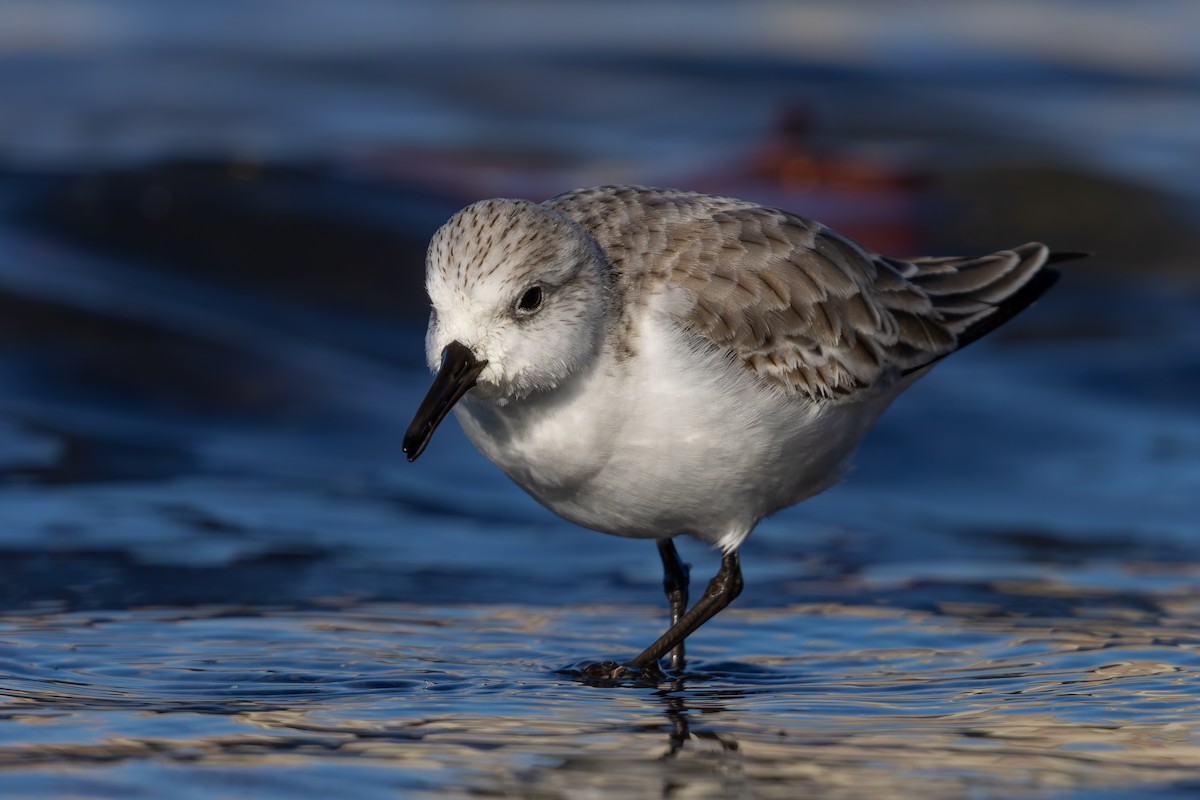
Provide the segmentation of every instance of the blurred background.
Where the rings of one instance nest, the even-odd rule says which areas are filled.
[[[1013,796],[1124,786],[1187,797],[1200,765],[1195,729],[1196,580],[1200,564],[1200,6],[1190,0],[1007,2],[819,2],[283,0],[0,0],[0,727],[0,778],[13,793],[154,795],[183,771],[212,790],[240,790],[253,775],[256,796],[298,796],[353,778],[364,794],[590,789],[619,797],[683,786],[695,796],[794,796],[795,789],[957,796],[974,785]],[[423,259],[429,235],[460,206],[492,195],[536,199],[599,183],[638,183],[730,194],[797,211],[893,256],[968,253],[1041,240],[1058,249],[1091,251],[1034,310],[925,378],[879,423],[843,486],[765,522],[744,550],[748,591],[696,646],[705,691],[592,693],[558,671],[639,649],[663,624],[659,568],[650,545],[582,532],[539,508],[445,425],[419,464],[404,464],[400,438],[425,389]],[[884,746],[855,738],[890,712],[844,686],[895,692],[924,675],[943,689],[902,699],[935,724],[895,723]],[[976,691],[1050,692],[1001,716],[969,699]],[[962,730],[940,725],[947,715],[979,712],[969,737],[991,760],[961,754]],[[1060,714],[1061,689],[1094,680],[1096,705]],[[716,773],[680,761],[705,746],[720,756]],[[698,581],[715,571],[713,554],[688,548]],[[725,722],[686,737],[697,707]],[[456,719],[433,745],[412,731]],[[801,736],[814,726],[831,732],[836,751]],[[648,763],[644,734],[675,755]],[[971,673],[975,689],[943,683],[947,670]],[[270,759],[285,755],[301,768],[288,779]],[[1070,756],[1040,764],[1048,748]]]

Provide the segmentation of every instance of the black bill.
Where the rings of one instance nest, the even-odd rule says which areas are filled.
[[[416,460],[424,450],[436,429],[459,399],[476,384],[477,378],[488,362],[477,359],[468,347],[457,341],[453,341],[444,349],[442,364],[430,389],[416,413],[406,433],[403,444],[403,450],[409,462]]]

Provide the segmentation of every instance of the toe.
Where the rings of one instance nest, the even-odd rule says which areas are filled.
[[[604,661],[584,667],[581,671],[582,677],[593,679],[614,679],[618,677],[617,672],[624,668],[615,661]]]

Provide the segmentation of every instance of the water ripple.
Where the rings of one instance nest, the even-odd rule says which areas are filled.
[[[568,652],[604,647],[610,656],[627,652],[662,620],[656,608],[592,607],[582,613],[525,606],[346,605],[320,610],[210,608],[186,613],[169,610],[7,616],[0,625],[0,769],[21,768],[22,782],[46,769],[101,763],[173,770],[225,764],[263,772],[269,764],[292,763],[303,771],[344,773],[348,781],[382,764],[409,791],[547,793],[602,787],[605,797],[661,784],[707,797],[752,786],[756,797],[794,797],[797,785],[832,796],[899,796],[916,787],[933,796],[959,796],[968,788],[1032,796],[1062,789],[1187,779],[1200,765],[1198,597],[1172,597],[1173,612],[1150,630],[1140,621],[990,616],[983,631],[972,617],[830,603],[730,611],[697,638],[688,672],[656,686],[589,687],[564,674]],[[282,792],[288,778],[271,773],[269,794]],[[120,785],[122,769],[105,774]]]

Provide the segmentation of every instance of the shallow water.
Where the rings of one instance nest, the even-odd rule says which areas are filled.
[[[730,611],[697,638],[696,663],[686,675],[660,687],[589,687],[563,669],[563,654],[629,652],[660,622],[647,608],[595,605],[580,611],[541,604],[436,605],[345,603],[310,610],[209,608],[8,616],[0,628],[6,681],[0,760],[7,792],[140,796],[181,780],[187,796],[240,789],[261,796],[309,796],[351,785],[356,795],[626,795],[795,797],[798,790],[837,796],[1051,795],[1068,788],[1177,783],[1182,797],[1200,759],[1195,685],[1200,637],[1195,591],[1180,585],[1056,617],[1014,613],[1005,604],[1054,604],[1075,587],[1033,581],[1017,586],[996,585],[982,597],[931,612],[832,602]]]
[[[898,31],[856,6],[818,16],[801,58],[704,6],[696,46],[668,48],[645,31],[633,46],[593,13],[565,46],[547,26],[483,48],[488,19],[452,33],[404,29],[405,53],[381,52],[403,4],[356,3],[353,19],[317,1],[299,4],[293,26],[232,25],[222,2],[182,19],[127,0],[51,19],[37,2],[0,9],[0,77],[13,123],[0,132],[0,791],[2,796],[234,797],[1191,797],[1200,789],[1200,539],[1200,344],[1194,126],[1195,49],[1178,45],[1191,4],[1155,3],[1156,15],[1095,14],[1087,24],[1126,31],[1113,50],[1049,50],[1044,34],[1072,21],[1072,2],[1018,16],[1026,45],[989,38],[987,24],[944,4],[947,26]],[[753,195],[817,215],[883,246],[935,250],[1008,244],[1016,235],[1099,252],[1002,333],[941,364],[883,417],[842,486],[764,522],[743,550],[747,591],[689,641],[690,668],[660,685],[596,685],[579,677],[582,666],[635,654],[667,620],[653,546],[582,531],[544,512],[473,451],[451,422],[415,466],[399,454],[404,429],[423,392],[421,257],[428,234],[458,206],[485,194],[544,194],[584,182],[637,179]],[[796,143],[769,121],[797,96],[813,107],[812,137]],[[685,542],[696,592],[718,564],[714,553]],[[729,103],[719,120],[697,98]]]

